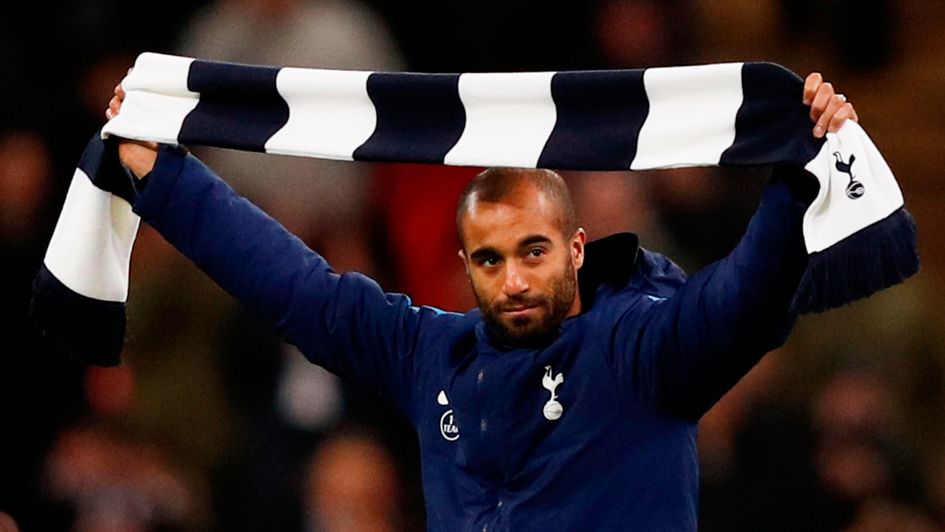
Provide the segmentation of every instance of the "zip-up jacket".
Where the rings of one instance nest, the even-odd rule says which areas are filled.
[[[579,279],[583,313],[565,320],[556,336],[539,348],[509,349],[493,342],[478,310],[460,314],[412,304],[408,296],[384,292],[372,279],[356,273],[336,274],[322,257],[229,187],[197,159],[174,147],[161,147],[156,165],[134,200],[134,210],[212,278],[302,352],[307,359],[370,390],[405,413],[418,433],[429,532],[461,531],[696,530],[698,491],[697,420],[765,354],[784,343],[795,318],[789,307],[807,261],[800,225],[810,197],[800,184],[803,175],[774,176],[741,241],[729,255],[688,278],[667,258],[639,247],[633,234],[619,234],[588,244]]]

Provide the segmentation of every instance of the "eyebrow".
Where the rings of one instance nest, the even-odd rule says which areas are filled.
[[[470,254],[470,259],[477,261],[490,257],[494,257],[499,255],[498,251],[493,247],[482,247],[484,248],[479,248]]]
[[[528,236],[521,240],[518,245],[519,249],[527,247],[536,244],[548,244],[552,243],[551,239],[544,235],[538,234],[534,234]]]
[[[553,242],[549,237],[539,234],[533,234],[522,239],[517,246],[518,249],[523,249],[535,244],[549,244]],[[476,261],[491,257],[500,256],[500,254],[496,248],[489,246],[486,247],[478,248],[470,254],[470,259]]]

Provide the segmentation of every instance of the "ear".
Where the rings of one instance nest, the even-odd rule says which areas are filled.
[[[468,262],[464,249],[460,249],[457,254],[462,261],[467,275],[468,278],[470,274]]]
[[[579,269],[583,266],[585,255],[585,247],[587,235],[583,228],[579,228],[571,239],[570,244],[571,259],[575,270]]]

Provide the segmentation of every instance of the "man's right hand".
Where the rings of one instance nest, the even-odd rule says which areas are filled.
[[[156,160],[158,147],[157,143],[133,140],[121,139],[118,150],[121,162],[139,179],[148,174],[153,168]],[[115,94],[105,112],[106,117],[110,120],[119,114],[125,95],[123,88],[118,84],[115,88]]]

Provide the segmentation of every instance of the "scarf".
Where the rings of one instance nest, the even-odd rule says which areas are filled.
[[[121,111],[89,144],[77,168],[42,267],[35,281],[31,315],[46,336],[83,360],[102,365],[118,364],[124,338],[129,259],[140,219],[131,211],[133,192],[109,136],[342,160],[436,163],[458,165],[597,170],[645,170],[680,167],[790,164],[802,167],[819,181],[820,190],[803,219],[803,234],[810,260],[792,304],[797,313],[817,312],[843,305],[903,281],[918,271],[915,227],[893,174],[865,131],[851,120],[822,140],[813,138],[809,109],[801,103],[802,80],[790,71],[771,63],[737,63],[611,71],[437,74],[390,73],[251,66],[145,53],[122,83],[126,96]]]

